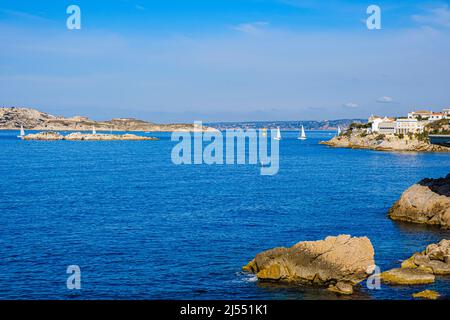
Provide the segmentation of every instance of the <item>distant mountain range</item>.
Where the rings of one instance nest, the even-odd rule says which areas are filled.
[[[279,127],[283,130],[297,130],[303,125],[306,130],[337,130],[338,126],[342,129],[347,129],[352,122],[366,123],[368,119],[339,119],[337,120],[331,120],[315,121],[311,120],[299,121],[258,121],[236,122],[225,122],[205,123],[206,126],[212,127],[220,130],[233,129],[254,129],[267,128],[267,129]]]

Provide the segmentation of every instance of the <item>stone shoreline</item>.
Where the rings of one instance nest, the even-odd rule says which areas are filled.
[[[402,138],[394,135],[386,135],[386,136],[375,134],[368,134],[366,135],[358,131],[350,134],[342,134],[327,141],[321,141],[320,144],[327,145],[333,147],[341,148],[366,149],[380,151],[398,151],[421,152],[450,152],[450,148],[437,145],[433,145],[427,142],[421,141],[417,139],[406,136]]]
[[[300,242],[289,248],[280,247],[261,252],[242,269],[256,275],[259,281],[266,282],[285,283],[295,286],[300,284],[315,285],[326,287],[331,291],[340,294],[353,294],[354,286],[366,279],[371,274],[371,267],[375,265],[374,256],[374,250],[368,237],[354,238],[348,235],[341,235],[336,237],[328,237],[324,240]],[[433,179],[424,179],[404,192],[402,196],[389,211],[389,217],[394,220],[398,220],[435,225],[439,225],[443,228],[450,229],[450,173],[445,178]],[[428,245],[425,250],[415,253],[398,267],[381,273],[378,280],[389,285],[413,285],[434,283],[438,276],[450,276],[450,240],[443,239],[439,243]],[[440,297],[439,293],[431,290],[425,290],[413,294],[412,298],[423,299],[436,299]]]

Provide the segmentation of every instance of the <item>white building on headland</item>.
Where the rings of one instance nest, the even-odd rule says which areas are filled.
[[[396,126],[395,121],[384,121],[380,123],[378,127],[378,133],[383,134],[394,134],[396,129]]]
[[[416,111],[413,111],[409,113],[408,114],[408,118],[411,119],[424,119],[424,120],[429,118],[433,113],[432,111],[424,110],[420,110]]]
[[[380,127],[382,127],[384,132],[386,130],[390,131],[389,130],[390,124],[395,122],[395,119],[386,117],[383,118],[375,116],[373,116],[373,115],[369,118],[368,123],[371,123],[371,133],[380,132]]]
[[[436,121],[441,120],[447,117],[445,115],[444,113],[432,113],[428,119],[430,121]]]
[[[368,121],[371,125],[371,133],[390,134],[398,134],[419,133],[423,133],[425,125],[431,122],[446,119],[450,119],[450,108],[445,108],[441,112],[437,112],[422,110],[409,112],[407,118],[393,118],[373,116],[369,117]]]
[[[444,108],[442,111],[442,112],[445,116],[445,118],[450,119],[450,108]]]
[[[398,134],[419,133],[423,132],[424,126],[427,123],[424,121],[419,121],[418,119],[414,118],[400,118],[395,121],[395,133]]]
[[[436,112],[424,110],[414,111],[408,113],[408,118],[411,119],[425,120],[434,121],[450,118],[450,109],[446,108],[445,108],[440,112]]]

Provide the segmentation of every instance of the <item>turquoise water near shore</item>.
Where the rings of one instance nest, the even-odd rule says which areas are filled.
[[[258,283],[253,276],[241,272],[241,268],[259,252],[277,246],[290,246],[299,241],[321,239],[329,235],[347,234],[370,237],[375,250],[377,264],[383,270],[399,266],[400,262],[431,243],[450,237],[450,232],[434,227],[395,222],[387,218],[387,210],[410,185],[423,178],[444,176],[450,172],[450,155],[442,153],[396,153],[330,148],[317,143],[331,137],[332,132],[307,132],[309,139],[303,142],[296,139],[298,132],[283,132],[284,139],[280,142],[280,170],[276,176],[261,176],[258,165],[174,165],[171,160],[171,151],[175,143],[170,141],[170,133],[153,133],[148,135],[160,137],[161,141],[104,141],[100,142],[40,141],[19,141],[15,131],[0,132],[0,299],[333,299],[341,297],[322,289],[304,287],[294,288]],[[395,287],[383,285],[380,290],[369,290],[362,285],[351,299],[410,299],[412,293],[429,288],[439,291],[446,298],[450,297],[450,281],[439,276],[435,284],[423,286]],[[71,291],[66,288],[66,267],[74,264],[81,267],[81,291]]]

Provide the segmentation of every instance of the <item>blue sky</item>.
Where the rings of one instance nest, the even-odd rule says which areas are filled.
[[[448,1],[372,1],[250,0],[180,0],[137,1],[131,0],[40,1],[0,0],[0,105],[33,107],[55,114],[69,116],[79,114],[101,119],[123,116],[133,116],[157,122],[268,120],[331,119],[353,117],[365,117],[371,114],[401,115],[414,108],[431,108],[437,110],[450,104],[450,9]],[[379,5],[382,11],[382,30],[368,30],[365,25],[366,9],[369,4]],[[82,30],[67,30],[66,25],[66,7],[72,4],[80,5],[82,16]]]

